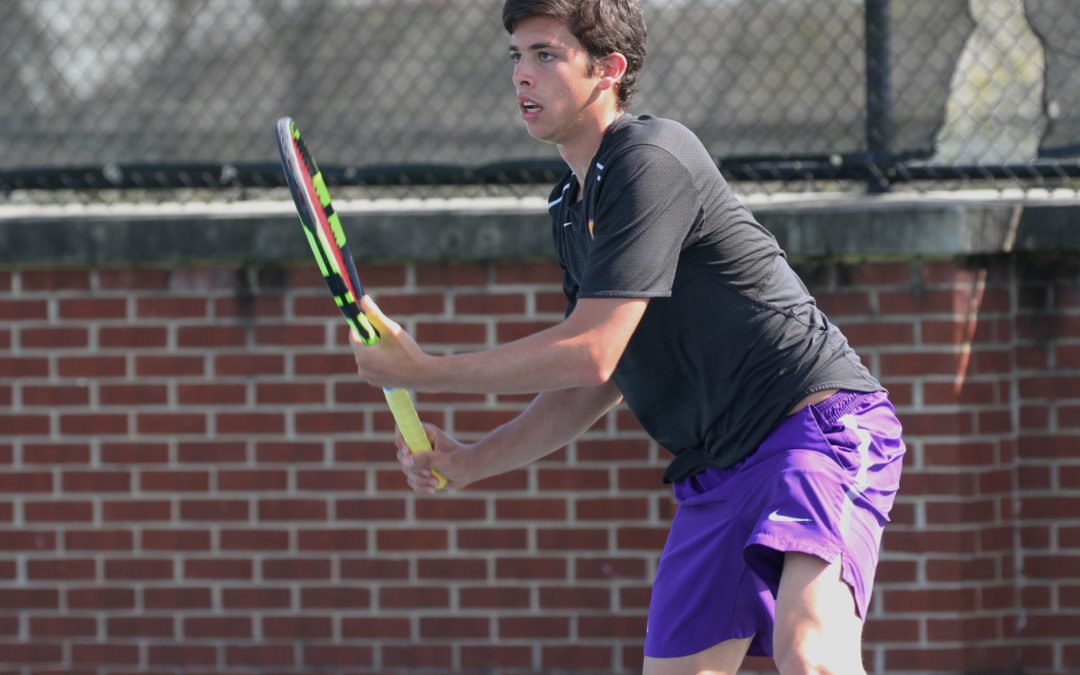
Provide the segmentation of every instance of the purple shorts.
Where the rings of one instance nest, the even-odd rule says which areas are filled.
[[[673,485],[678,507],[657,571],[650,606],[644,654],[654,658],[680,657],[700,652],[726,640],[754,636],[748,654],[771,657],[776,598],[785,551],[812,554],[830,563],[841,558],[841,578],[851,587],[859,616],[865,619],[879,554],[880,539],[899,484],[904,449],[900,424],[884,392],[862,393],[842,391],[783,420],[751,455],[728,469],[709,469]]]

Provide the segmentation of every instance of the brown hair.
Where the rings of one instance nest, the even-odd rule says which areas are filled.
[[[503,24],[508,33],[512,33],[518,22],[531,17],[542,16],[552,17],[565,23],[568,29],[582,45],[595,64],[613,52],[620,52],[627,59],[627,68],[616,89],[618,106],[625,109],[636,90],[637,75],[644,63],[646,52],[646,27],[638,0],[506,0],[503,9]]]

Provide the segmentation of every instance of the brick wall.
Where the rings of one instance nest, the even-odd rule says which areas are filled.
[[[344,327],[311,267],[37,267],[0,270],[0,673],[496,672],[617,672],[638,670],[650,581],[674,506],[659,479],[666,457],[623,408],[611,413],[577,442],[531,467],[440,498],[415,498],[394,467],[390,418],[378,393],[354,381]],[[871,672],[1077,672],[1080,668],[1080,285],[1076,259],[976,258],[798,262],[808,286],[890,390],[907,429],[909,455],[866,632],[866,660]],[[368,265],[365,281],[384,308],[433,350],[471,349],[513,339],[559,320],[563,308],[557,270],[549,263]],[[519,396],[421,395],[420,416],[468,439],[513,416],[527,399]]]

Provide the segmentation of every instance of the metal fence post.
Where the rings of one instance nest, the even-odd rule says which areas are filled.
[[[866,110],[867,149],[869,157],[867,188],[869,193],[884,193],[890,190],[888,178],[884,173],[891,161],[891,148],[893,139],[891,59],[890,54],[890,0],[865,0]]]

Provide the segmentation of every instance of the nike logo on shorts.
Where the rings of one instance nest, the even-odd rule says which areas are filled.
[[[768,519],[772,521],[781,522],[810,522],[811,519],[807,518],[801,518],[790,516],[780,514],[778,509],[769,514]]]

